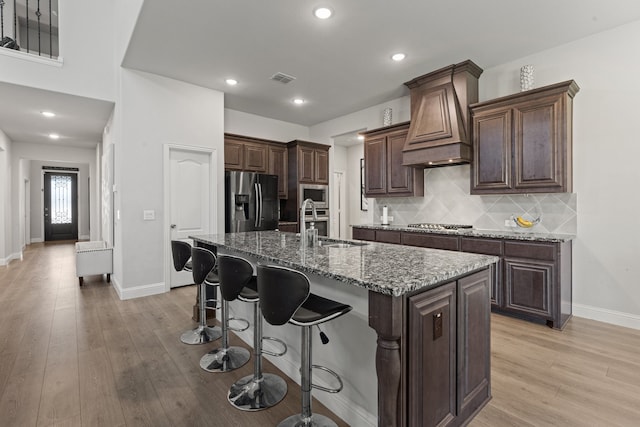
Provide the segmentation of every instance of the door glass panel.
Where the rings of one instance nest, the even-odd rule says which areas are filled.
[[[55,175],[51,175],[51,224],[71,224],[73,219],[72,208],[72,180],[71,176]]]

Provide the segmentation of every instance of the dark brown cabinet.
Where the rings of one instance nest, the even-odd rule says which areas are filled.
[[[329,146],[303,141],[293,141],[289,143],[290,150],[288,155],[296,160],[297,166],[298,183],[304,183],[326,185],[329,181],[329,167],[328,154]]]
[[[473,158],[471,170],[471,194],[529,193],[540,192],[572,192],[572,112],[573,98],[579,89],[576,83],[572,80],[561,83],[477,104],[471,106],[473,129]]]
[[[496,238],[487,238],[392,230],[382,230],[353,227],[352,232],[353,239],[365,240],[388,243],[400,243],[406,245],[437,249],[453,250],[497,256],[501,259],[489,269],[492,279],[488,297],[491,301],[491,306],[495,311],[514,314],[531,320],[544,321],[552,328],[562,329],[572,314],[572,241],[555,242],[520,241]]]
[[[429,291],[408,298],[408,338],[409,352],[408,375],[408,426],[448,426],[459,425],[461,420],[466,420],[490,398],[490,350],[489,346],[490,312],[488,301],[490,276],[487,269]]]
[[[365,174],[365,194],[369,197],[394,196],[422,196],[424,192],[424,172],[422,168],[403,166],[403,151],[410,123],[406,122],[362,133],[365,138],[364,144]]]
[[[295,233],[298,232],[298,227],[297,223],[280,223],[278,227],[279,231],[284,232],[291,232]]]
[[[268,174],[277,175],[278,177],[278,195],[280,199],[286,199],[288,196],[288,174],[287,151],[286,145],[283,144],[279,145],[274,145],[270,144],[268,147]]]
[[[288,195],[288,175],[287,152],[286,144],[258,138],[225,133],[224,150],[225,170],[233,170],[246,171],[271,174],[278,176],[278,193],[280,199],[286,199]]]

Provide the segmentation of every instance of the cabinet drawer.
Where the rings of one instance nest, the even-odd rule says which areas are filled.
[[[488,239],[473,238],[461,237],[461,243],[460,250],[464,252],[468,252],[489,255],[494,255],[498,256],[502,255],[502,241],[498,240]]]
[[[533,243],[525,242],[506,241],[504,244],[504,253],[505,257],[513,257],[540,260],[548,260],[552,261],[556,259],[556,244]]]
[[[459,250],[459,241],[457,236],[449,236],[433,234],[412,233],[408,232],[402,232],[402,244],[406,245],[437,249],[452,250]]]
[[[352,239],[356,240],[360,240],[375,241],[375,230],[371,229],[355,228],[355,226],[352,230]]]
[[[375,240],[378,242],[397,244],[401,244],[401,233],[398,231],[376,230],[376,236]]]

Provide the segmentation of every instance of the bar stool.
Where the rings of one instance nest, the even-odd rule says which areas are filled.
[[[278,424],[279,427],[302,426],[317,426],[330,427],[338,425],[327,417],[319,414],[313,414],[311,406],[312,400],[311,387],[331,393],[336,393],[342,390],[343,384],[338,374],[328,368],[317,365],[312,365],[311,356],[312,341],[310,331],[312,326],[337,318],[349,312],[353,307],[310,293],[310,283],[308,277],[301,272],[284,267],[259,265],[257,271],[258,292],[260,297],[262,313],[266,321],[273,325],[282,325],[288,323],[302,327],[301,352],[301,371],[302,409],[301,413],[289,417]],[[339,382],[339,388],[329,388],[312,384],[312,368],[320,369],[333,375]],[[328,341],[325,335],[321,334],[322,341],[325,345]]]
[[[191,249],[192,272],[194,283],[198,285],[199,299],[200,321],[198,327],[192,330],[186,331],[180,338],[183,343],[190,344],[202,344],[219,339],[222,335],[220,326],[210,327],[206,324],[207,318],[206,314],[207,306],[207,302],[216,301],[212,299],[207,300],[206,295],[207,286],[218,286],[219,282],[217,274],[215,270],[216,264],[216,256],[210,251],[203,248],[195,247]]]
[[[228,401],[238,409],[248,411],[256,411],[272,407],[281,401],[287,393],[287,386],[285,380],[274,374],[262,372],[262,353],[278,357],[284,355],[287,349],[286,344],[277,338],[263,336],[262,329],[262,318],[256,280],[252,265],[246,260],[239,257],[225,255],[220,257],[223,268],[234,272],[236,283],[242,282],[244,286],[240,289],[226,289],[226,284],[223,291],[225,299],[232,300],[236,298],[242,301],[254,304],[254,343],[253,347],[254,361],[254,370],[253,374],[242,378],[232,385],[228,393]],[[277,342],[283,346],[284,350],[280,352],[271,352],[262,348],[263,339]]]
[[[184,241],[172,240],[171,245],[173,261],[175,270],[179,272],[183,270],[188,272],[192,272],[191,253],[192,248],[190,244]]]
[[[235,300],[242,294],[256,293],[255,277],[251,265],[243,260],[228,256],[220,255],[218,259],[218,275],[222,300],[221,309],[222,337],[222,345],[204,355],[200,361],[201,368],[209,372],[228,372],[236,369],[247,363],[250,357],[248,349],[228,345],[228,330],[241,331],[248,329],[249,323],[244,319],[235,319],[229,318],[229,301]],[[229,328],[229,320],[233,320],[246,322],[246,328]]]

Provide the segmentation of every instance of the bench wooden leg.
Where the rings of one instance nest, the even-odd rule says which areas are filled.
[[[107,282],[110,283],[110,275],[111,274],[107,273],[106,278],[107,278]]]
[[[83,284],[83,277],[79,277],[79,286],[82,286]]]

